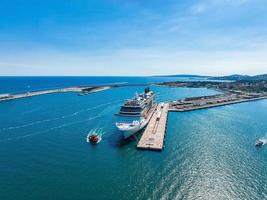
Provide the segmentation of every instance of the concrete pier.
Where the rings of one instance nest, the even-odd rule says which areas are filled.
[[[164,145],[164,140],[166,131],[166,127],[168,114],[169,104],[167,103],[161,103],[159,104],[158,104],[157,108],[153,114],[150,121],[147,126],[140,140],[137,145],[137,148],[142,149],[160,151],[163,149]]]

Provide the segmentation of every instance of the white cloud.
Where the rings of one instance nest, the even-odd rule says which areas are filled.
[[[196,4],[191,7],[192,12],[195,14],[199,14],[210,11],[214,11],[216,9],[220,9],[223,7],[232,7],[241,6],[247,3],[251,2],[251,0],[202,0],[201,2]]]
[[[192,12],[195,14],[199,14],[205,12],[208,7],[207,4],[203,3],[199,3],[201,4],[194,5],[192,8]]]
[[[221,75],[237,73],[248,74],[255,74],[266,73],[266,67],[267,59],[266,57],[267,51],[248,51],[244,52],[236,51],[213,51],[165,51],[162,49],[121,49],[108,54],[95,56],[84,53],[71,54],[59,52],[38,52],[40,53],[30,52],[15,57],[9,57],[19,63],[24,63],[28,62],[29,66],[17,67],[4,67],[5,70],[0,70],[1,75],[140,75],[163,74],[168,74],[189,73],[196,74]],[[0,69],[4,68],[1,65]]]

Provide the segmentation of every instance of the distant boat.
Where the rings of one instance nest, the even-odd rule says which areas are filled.
[[[255,146],[259,147],[263,145],[265,143],[260,139],[256,141]]]
[[[102,139],[102,134],[100,133],[100,129],[96,130],[94,130],[90,131],[86,138],[86,141],[89,143],[94,144],[98,144]]]

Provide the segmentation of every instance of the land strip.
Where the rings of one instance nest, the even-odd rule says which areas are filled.
[[[115,83],[113,84],[102,85],[92,86],[78,86],[65,88],[57,89],[45,90],[39,91],[35,91],[17,94],[0,94],[0,102],[3,101],[13,100],[17,99],[30,97],[48,94],[57,93],[71,92],[75,92],[79,93],[80,96],[86,95],[92,93],[98,92],[106,90],[113,88],[122,87],[144,86],[154,85],[156,84],[137,84],[119,83]]]
[[[42,95],[56,93],[75,92],[83,94],[85,94],[97,92],[105,90],[112,88],[108,86],[97,86],[95,87],[72,87],[59,89],[55,89],[40,91],[30,92],[18,94],[4,94],[0,95],[0,101],[4,101],[13,100],[17,99],[30,97]]]

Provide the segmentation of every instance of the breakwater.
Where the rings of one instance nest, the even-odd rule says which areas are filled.
[[[108,86],[97,86],[95,87],[72,87],[59,89],[55,89],[40,91],[30,92],[18,94],[4,94],[0,95],[0,101],[4,101],[13,100],[17,99],[30,97],[42,95],[56,93],[72,92],[83,93],[90,93],[97,92],[105,90],[112,88]]]
[[[122,87],[133,87],[142,86],[155,85],[153,84],[145,84],[147,83],[141,84],[136,84],[120,83],[116,83],[114,84],[103,85],[91,86],[79,86],[71,87],[56,89],[45,90],[29,92],[17,94],[0,94],[0,102],[3,101],[13,100],[17,99],[30,97],[42,95],[55,93],[74,92],[80,93],[82,95],[98,92],[106,90],[113,88]]]

